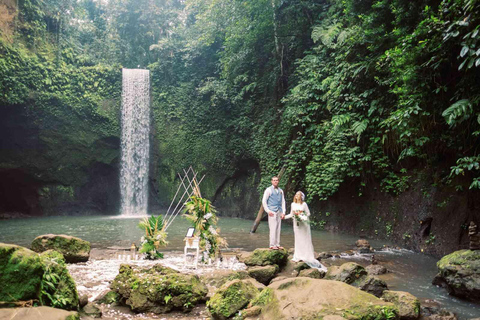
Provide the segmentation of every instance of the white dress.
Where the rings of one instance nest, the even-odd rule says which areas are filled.
[[[286,215],[284,219],[294,219],[293,223],[295,244],[294,255],[292,261],[299,261],[301,260],[308,264],[311,267],[326,271],[326,267],[322,265],[319,261],[315,259],[314,252],[314,248],[312,243],[310,225],[309,223],[310,211],[307,204],[304,202],[300,204],[298,203],[292,203],[291,206],[290,214]],[[299,221],[297,227],[297,222],[294,217],[296,210],[301,212],[299,216],[301,221]]]

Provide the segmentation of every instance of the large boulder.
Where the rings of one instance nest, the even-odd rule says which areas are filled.
[[[248,269],[248,275],[253,278],[257,280],[259,282],[266,285],[274,278],[280,268],[276,265],[271,265],[269,266],[260,266],[252,267]]]
[[[372,249],[368,240],[364,239],[360,239],[356,241],[356,246],[359,252],[362,253],[371,253],[372,251]]]
[[[39,299],[44,269],[42,262],[38,254],[26,248],[10,244],[0,243],[0,301],[6,302],[27,301],[25,300]]]
[[[395,306],[391,303],[386,302],[343,282],[301,277],[297,277],[274,282],[267,287],[270,291],[261,293],[259,297],[253,301],[251,307],[258,305],[262,307],[260,319],[321,319],[330,316],[330,319],[341,319],[338,317],[343,317],[349,319],[390,319],[395,316],[398,312]]]
[[[62,253],[67,263],[86,262],[89,258],[91,246],[89,242],[78,238],[66,235],[60,235],[48,234],[46,235],[39,236],[33,240],[31,247],[33,251],[38,252],[43,252],[51,249]]]
[[[44,287],[42,294],[42,300],[44,304],[67,310],[77,310],[79,306],[79,296],[77,291],[75,282],[69,273],[66,267],[65,260],[61,253],[53,250],[49,250],[40,254],[40,257],[44,266],[44,280],[49,283]]]
[[[398,308],[399,314],[400,319],[405,320],[411,320],[418,319],[420,315],[420,301],[416,297],[411,294],[407,292],[399,291],[393,291],[385,290],[382,296],[382,300],[393,303]]]
[[[446,288],[450,294],[473,301],[480,301],[480,251],[476,250],[469,250],[467,249],[454,252],[444,257],[437,263],[438,273],[433,282],[433,284],[442,286]]]
[[[288,258],[288,254],[287,250],[283,249],[279,250],[275,250],[264,248],[260,248],[255,250],[252,254],[245,259],[244,263],[248,266],[260,266],[273,265],[277,265],[281,268],[287,264]]]
[[[24,308],[10,308],[0,309],[0,319],[10,319],[14,320],[18,319],[25,320],[79,320],[80,318],[78,312],[74,311],[68,311],[44,306],[31,308],[32,307]]]
[[[369,275],[366,276],[364,276],[352,283],[352,285],[360,289],[361,290],[365,291],[378,297],[382,296],[383,292],[388,289],[386,282],[379,278]]]
[[[301,277],[308,277],[318,279],[324,278],[325,274],[326,273],[322,270],[318,270],[317,268],[312,268],[308,269],[301,270],[298,276]]]
[[[379,275],[384,274],[387,272],[387,268],[385,266],[377,264],[372,264],[365,267],[365,268],[368,273],[372,275]]]
[[[325,276],[325,280],[334,280],[344,282],[350,284],[367,275],[366,271],[363,267],[356,263],[352,262],[342,264],[341,266],[333,266],[329,268],[327,273]]]
[[[120,266],[119,273],[111,284],[111,289],[121,295],[121,302],[129,306],[135,312],[143,312],[164,313],[174,310],[190,311],[195,305],[205,300],[208,291],[206,286],[199,280],[198,276],[189,274],[182,274],[170,268],[164,267],[160,265],[156,265],[150,268],[143,268],[124,264]]]
[[[226,283],[219,289],[207,303],[207,307],[214,319],[221,319],[221,320],[229,318],[236,314],[237,312],[247,306],[249,302],[257,296],[259,292],[255,286],[251,282],[244,280],[240,280],[236,279]]]

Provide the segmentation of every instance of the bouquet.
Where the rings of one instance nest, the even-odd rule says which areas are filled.
[[[293,217],[295,221],[297,227],[298,225],[299,227],[299,222],[309,223],[309,221],[308,217],[303,210],[294,210],[293,213],[294,213]]]

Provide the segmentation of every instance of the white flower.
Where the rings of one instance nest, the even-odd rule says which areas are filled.
[[[214,215],[211,213],[207,213],[204,217],[204,219],[208,220],[208,219],[212,217]]]
[[[307,216],[303,214],[298,216],[301,218],[300,219],[304,221],[307,221],[308,220],[308,216]]]
[[[214,235],[217,235],[217,232],[213,226],[209,226],[209,232]]]
[[[140,240],[143,244],[145,242],[145,238],[143,235]]]

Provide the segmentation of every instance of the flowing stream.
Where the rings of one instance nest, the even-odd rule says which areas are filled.
[[[121,145],[121,163],[120,180],[121,202],[121,215],[126,216],[147,215],[148,197],[149,151],[150,149],[149,137],[150,127],[150,81],[149,70],[135,69],[123,69],[122,92],[122,113],[121,122],[122,126]]]
[[[103,216],[76,216],[74,217],[55,217],[16,219],[0,221],[0,242],[11,243],[29,247],[33,239],[40,235],[50,233],[76,236],[91,242],[93,248],[102,249],[112,246],[122,246],[129,247],[133,242],[138,245],[143,232],[137,226],[139,219],[135,218],[107,217]],[[386,266],[390,272],[379,277],[385,280],[391,290],[407,291],[422,299],[431,299],[440,303],[441,307],[456,313],[459,319],[468,319],[480,316],[480,305],[471,303],[449,296],[444,289],[433,286],[431,282],[436,273],[436,258],[416,253],[406,250],[397,250],[383,249],[383,245],[390,245],[387,241],[369,240],[371,245],[376,249],[375,256],[379,263]],[[248,234],[253,221],[220,217],[219,222],[221,233],[228,241],[230,248],[236,248],[249,251],[268,245],[268,226],[266,222],[261,222],[256,234]],[[344,234],[313,230],[312,237],[316,252],[329,251],[344,252],[353,249],[357,237]],[[185,219],[179,216],[168,229],[168,238],[169,244],[165,251],[166,256],[178,254],[183,250],[183,239],[189,224]],[[326,265],[340,264],[346,261],[353,261],[365,266],[370,263],[371,255],[356,255],[324,260]],[[283,222],[281,240],[284,247],[291,248],[294,244],[293,229],[291,225]],[[109,264],[108,260],[101,263]]]

